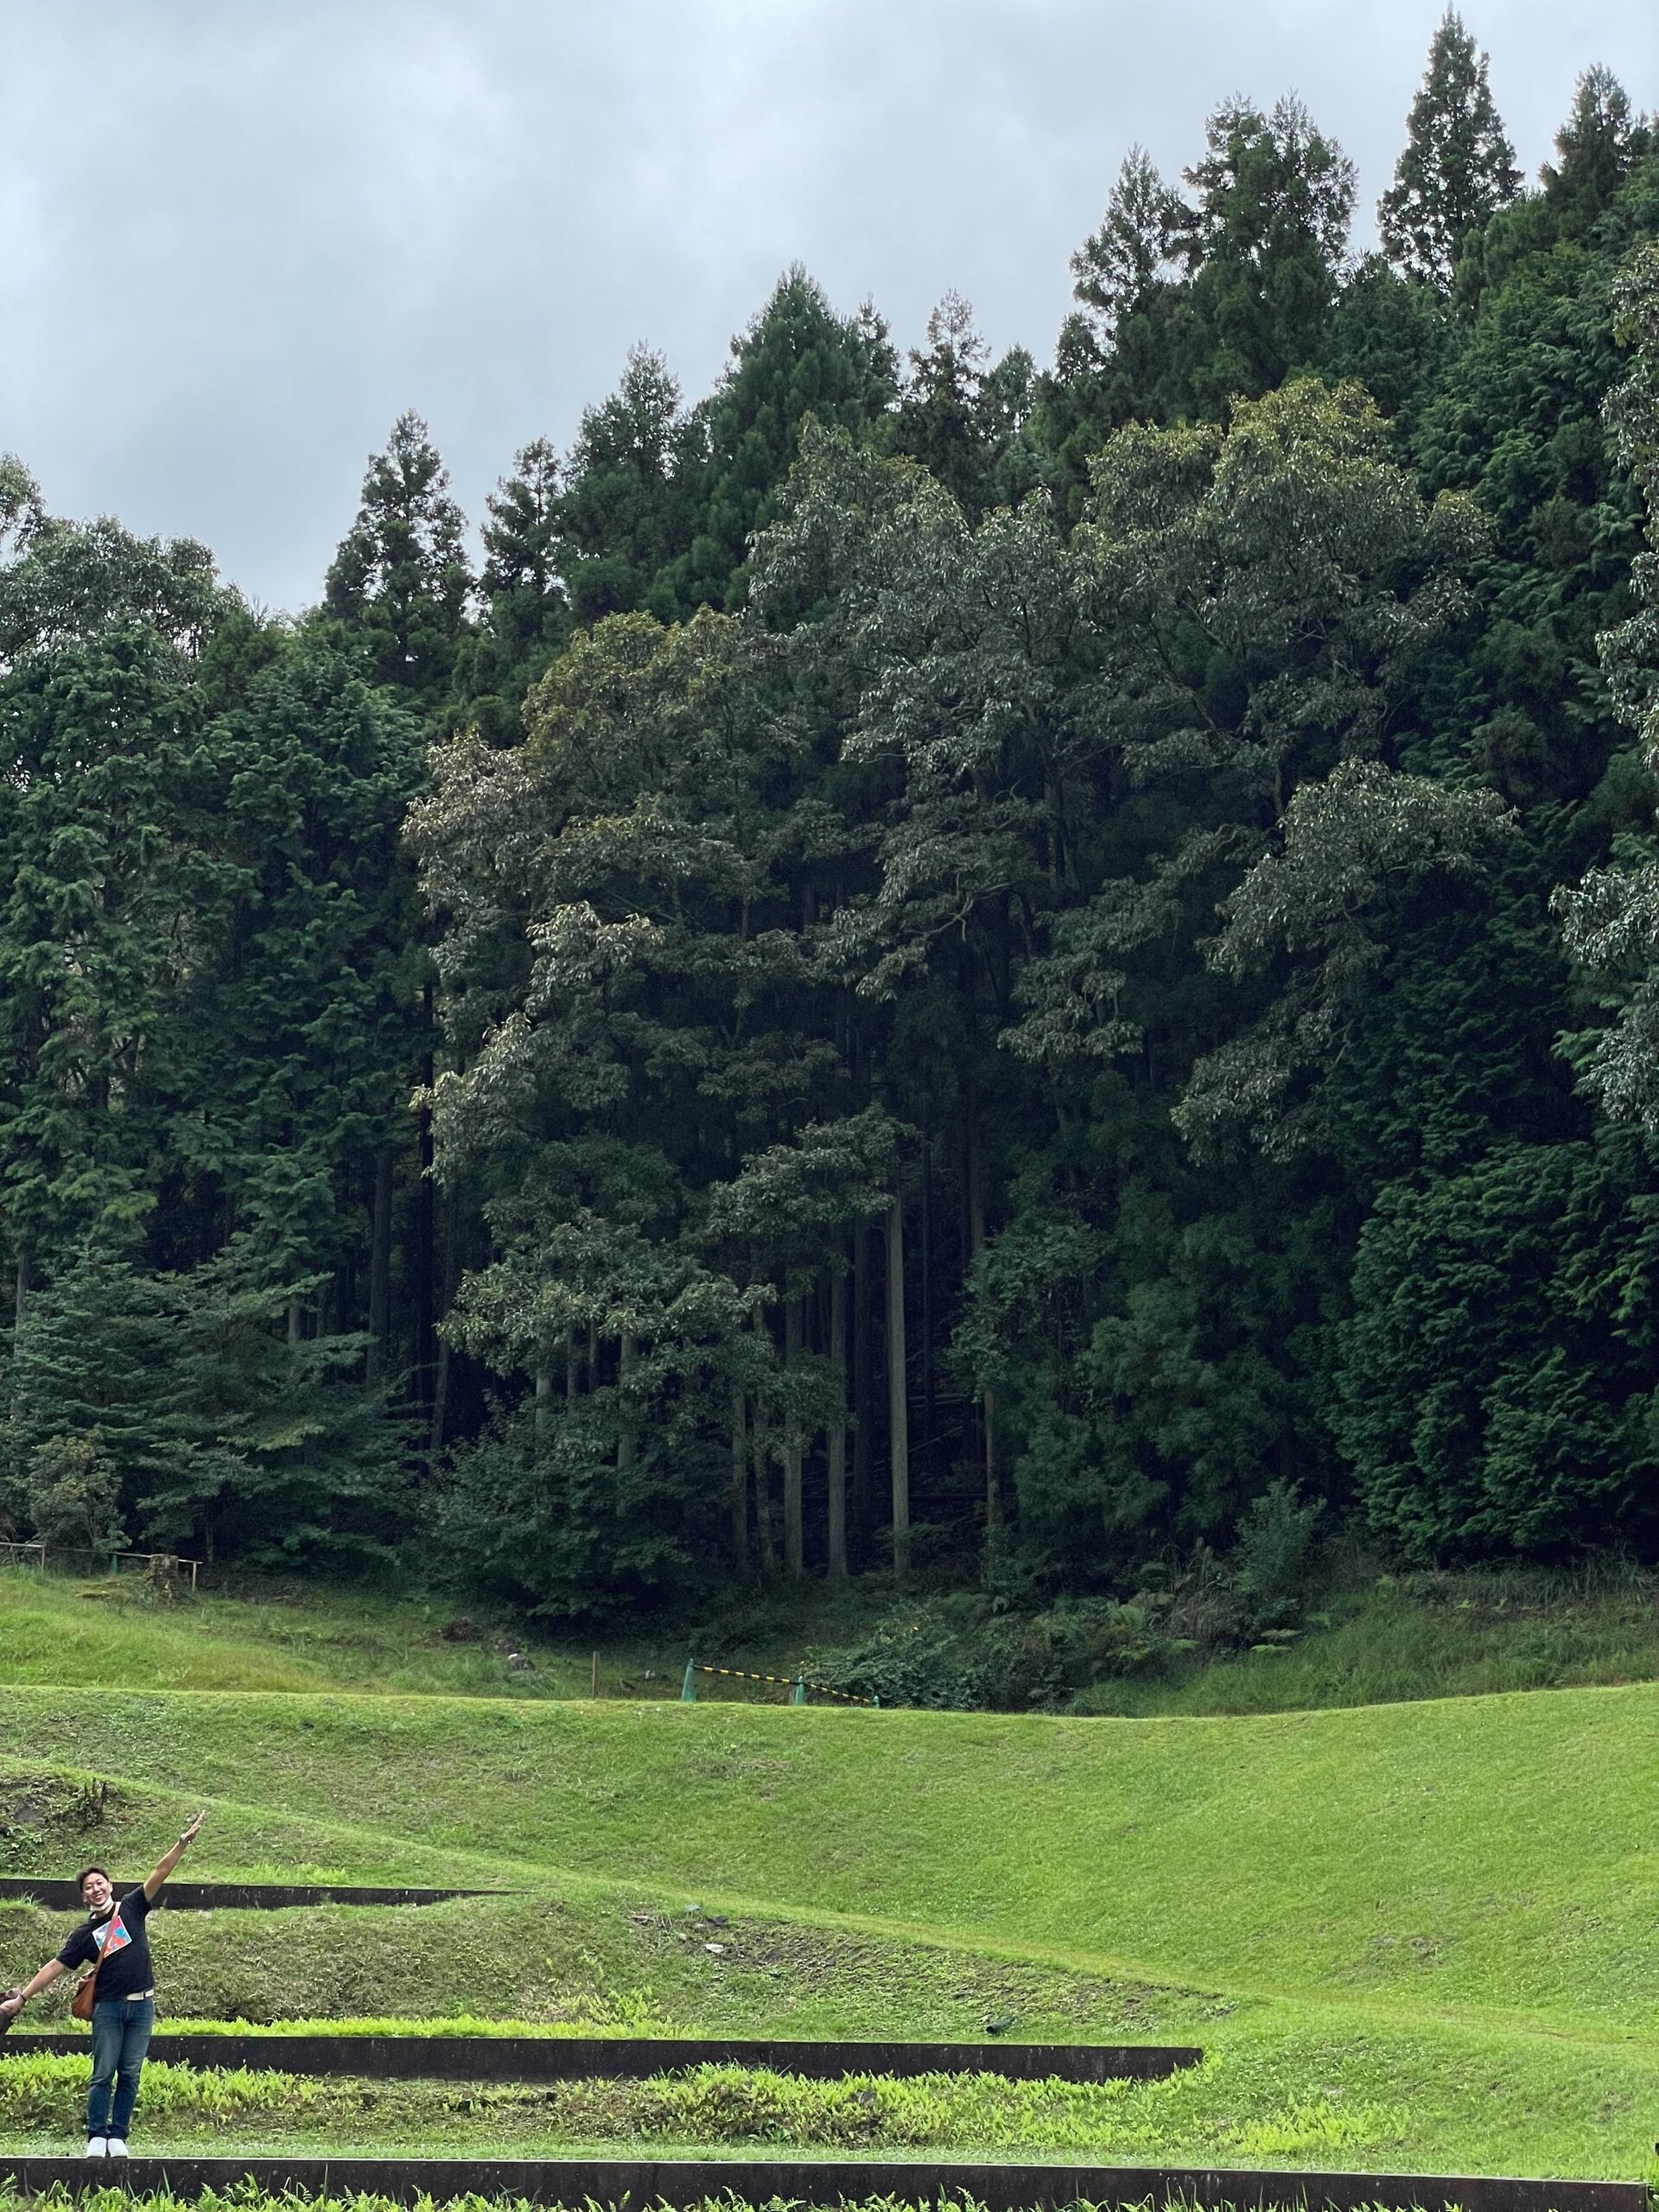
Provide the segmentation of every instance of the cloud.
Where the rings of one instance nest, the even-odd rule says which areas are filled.
[[[782,266],[802,259],[845,308],[871,295],[910,342],[945,288],[968,295],[991,340],[1046,354],[1068,300],[1067,257],[1096,221],[1125,147],[1138,138],[1171,173],[1195,155],[1207,109],[1240,89],[1266,101],[1293,86],[1359,160],[1366,209],[1387,181],[1441,0],[1195,0],[1162,10],[1121,0],[60,0],[51,10],[11,10],[0,56],[10,96],[0,181],[9,331],[0,361],[0,442],[22,453],[61,512],[117,511],[136,528],[203,537],[245,588],[283,606],[308,602],[353,512],[365,457],[404,405],[427,414],[470,511],[527,437],[570,438],[582,408],[611,388],[632,340],[660,345],[691,391],[704,390]],[[1592,36],[1570,9],[1515,0],[1465,11],[1491,56],[1497,100],[1529,168],[1543,157],[1583,65],[1609,61],[1642,105],[1656,101],[1659,35],[1650,0],[1602,0]]]

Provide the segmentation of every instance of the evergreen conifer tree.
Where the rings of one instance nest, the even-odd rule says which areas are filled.
[[[6,1443],[13,1495],[50,1478],[41,1456],[57,1439],[70,1439],[97,1453],[111,1471],[111,1512],[130,1522],[154,1489],[181,1480],[191,1453],[188,1425],[177,1363],[176,1325],[164,1295],[137,1262],[138,1236],[133,1225],[107,1217],[95,1224],[50,1280],[37,1287],[15,1330]]]
[[[837,316],[819,285],[798,264],[781,276],[769,301],[746,332],[733,341],[731,364],[706,410],[709,450],[707,492],[687,564],[684,601],[734,607],[746,600],[753,535],[775,515],[806,417],[863,434],[893,406],[897,397],[897,365],[885,323],[869,308],[849,318]]]
[[[987,348],[975,327],[971,306],[956,292],[948,292],[930,314],[926,328],[927,348],[910,353],[908,374],[897,411],[895,434],[899,448],[921,463],[973,513],[983,504],[991,456],[982,410]]]
[[[1555,137],[1555,162],[1543,165],[1545,194],[1570,235],[1581,235],[1611,203],[1637,156],[1653,143],[1652,126],[1633,114],[1629,97],[1617,76],[1607,67],[1599,65],[1584,72],[1577,82],[1573,111]]]
[[[436,704],[448,690],[466,622],[471,585],[461,512],[449,494],[448,473],[421,417],[409,410],[394,423],[385,452],[371,456],[357,518],[339,549],[327,579],[327,610],[359,638],[376,681],[397,688],[428,708]]]
[[[563,524],[564,473],[556,449],[538,438],[518,451],[512,471],[486,498],[486,518],[481,531],[486,557],[479,583],[483,616],[463,651],[460,680],[475,723],[498,742],[512,732],[527,690],[567,640],[570,626],[569,602],[559,573]]]
[[[1174,227],[1175,243],[1191,272],[1175,359],[1190,407],[1210,417],[1220,413],[1234,396],[1259,397],[1317,359],[1346,251],[1356,184],[1356,168],[1337,142],[1320,131],[1300,101],[1286,96],[1264,115],[1246,100],[1229,100],[1207,121],[1205,155],[1183,174],[1195,198]]]
[[[562,537],[561,571],[576,621],[589,625],[607,615],[645,609],[667,620],[681,610],[674,565],[689,546],[703,445],[702,418],[687,414],[679,383],[661,354],[638,345],[630,350],[618,390],[607,400],[584,410],[569,461],[559,516]]]
[[[1490,214],[1515,199],[1522,179],[1489,89],[1487,55],[1478,52],[1456,10],[1450,6],[1431,43],[1425,78],[1409,111],[1408,143],[1396,164],[1395,181],[1378,203],[1378,226],[1384,249],[1395,266],[1442,291],[1448,290],[1463,242]]]

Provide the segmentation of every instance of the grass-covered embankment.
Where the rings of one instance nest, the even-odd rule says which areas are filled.
[[[1176,1662],[1160,1670],[1099,1683],[1078,1701],[1090,1711],[1107,1715],[1243,1714],[1659,1681],[1659,1584],[1650,1573],[1606,1572],[1572,1577],[1514,1569],[1382,1578],[1325,1599],[1327,1608],[1289,1644]]]
[[[234,2021],[267,2025],[356,2018],[367,1997],[379,2008],[367,2026],[384,2033],[391,2022],[512,2023],[575,2031],[874,2038],[898,2032],[938,2040],[979,2040],[986,2018],[1014,2019],[1021,2039],[1040,2041],[1195,2040],[1187,2029],[1213,2016],[1227,2001],[1103,1974],[761,1913],[709,1916],[607,1891],[577,1887],[524,1897],[464,1899],[417,1910],[331,1907],[267,1912],[160,1912],[149,1923],[169,2027]],[[0,1986],[20,1980],[60,1943],[68,1917],[20,1904],[0,1904]],[[27,2028],[63,2028],[68,1999],[61,1984],[29,2010]]]
[[[156,2126],[219,2148],[792,2142],[805,2128],[875,2125],[920,2148],[1051,2150],[1122,2159],[1633,2175],[1649,2170],[1659,1995],[1649,1827],[1659,1689],[1574,1691],[1243,1718],[1109,1721],[366,1694],[132,1690],[21,1684],[0,1702],[0,1863],[45,1873],[97,1855],[136,1878],[200,1799],[212,1809],[193,1875],[528,1885],[532,1894],[403,1912],[162,1916],[157,1960],[169,2012],[285,2018],[404,2014],[737,2034],[971,2037],[1006,2013],[1020,2037],[1198,2041],[1210,2061],[1176,2085],[1033,2108],[1026,2090],[944,2088],[934,2102],[841,2104],[823,2088],[743,2086],[481,2092],[424,2083],[323,2088],[349,2109],[257,2089],[234,2114],[154,2108]],[[54,1945],[60,1918],[0,1912],[3,1962],[16,1972]],[[18,2114],[0,2128],[16,2148],[38,2124]]]
[[[486,1696],[530,1701],[588,1695],[592,1651],[544,1641],[505,1621],[482,1624],[476,1643],[447,1642],[448,1603],[301,1584],[251,1586],[255,1594],[156,1604],[142,1578],[71,1580],[0,1567],[0,1685]],[[1214,1656],[1168,1654],[1143,1670],[1104,1678],[1078,1695],[1077,1710],[1119,1717],[1263,1713],[1659,1680],[1659,1580],[1635,1572],[1566,1577],[1516,1570],[1378,1579],[1338,1589],[1295,1643]],[[607,1697],[676,1696],[687,1649],[772,1674],[791,1674],[804,1650],[856,1643],[893,1601],[874,1577],[837,1592],[820,1586],[798,1604],[754,1606],[741,1624],[728,1620],[703,1630],[659,1626],[601,1649],[601,1688]],[[704,1677],[699,1693],[707,1701],[782,1702],[783,1691]],[[515,1643],[533,1656],[527,1671],[507,1662]]]
[[[521,1639],[481,1630],[475,1642],[449,1643],[442,1631],[455,1609],[440,1600],[399,1599],[372,1592],[275,1587],[264,1597],[188,1596],[171,1604],[156,1603],[143,1576],[69,1579],[15,1568],[0,1570],[0,1685],[48,1682],[60,1685],[308,1693],[344,1688],[372,1694],[479,1694],[525,1698],[569,1696],[588,1686],[588,1656],[537,1645],[531,1670],[512,1669],[502,1646]]]
[[[1542,2172],[1637,2172],[1643,2162],[1632,2138],[1651,2082],[1646,2056],[1610,2051],[1587,2073],[1578,2053],[1565,2050],[1505,2077],[1500,2045],[1466,2032],[1380,2031],[1362,2042],[1287,2016],[1222,2032],[1206,2064],[1161,2082],[1095,2087],[942,2075],[899,2082],[869,2075],[823,2083],[715,2066],[648,2082],[583,2081],[520,2088],[423,2082],[364,2082],[253,2072],[199,2073],[156,2063],[146,2073],[143,2133],[146,2148],[297,2154],[353,2148],[366,2154],[550,2156],[605,2150],[670,2155],[702,2148],[840,2150],[856,2155],[982,2155],[1140,2164],[1327,2165],[1441,2170],[1454,2140],[1472,2171],[1516,2164]],[[84,2062],[15,2055],[0,2066],[0,2139],[15,2152],[72,2150]]]
[[[191,1867],[200,1877],[297,1872],[384,1880],[615,1881],[699,1900],[844,1916],[1151,1980],[1275,1995],[1352,1993],[1612,2027],[1647,2028],[1659,2005],[1651,1807],[1659,1775],[1659,1689],[1645,1687],[1256,1718],[1118,1722],[889,1712],[164,1694],[148,1696],[22,1688],[0,1703],[0,1760],[58,1761],[170,1793],[149,1825],[159,1842],[184,1798],[205,1798],[214,1814]]]

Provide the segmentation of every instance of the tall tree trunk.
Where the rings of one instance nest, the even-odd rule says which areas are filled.
[[[435,1307],[437,1291],[436,1236],[436,1187],[434,1173],[434,1134],[429,1095],[434,1076],[432,1045],[434,1007],[433,987],[429,976],[423,984],[422,1006],[424,1043],[422,1067],[424,1095],[418,1122],[419,1173],[415,1229],[414,1278],[415,1307],[414,1357],[416,1404],[424,1411],[429,1426],[435,1387]]]
[[[969,1219],[970,1257],[976,1260],[983,1248],[986,1239],[982,1154],[976,1108],[970,1091],[968,1166]],[[994,1394],[988,1389],[982,1395],[981,1407],[987,1535],[999,1526],[1001,1518],[1000,1484],[995,1454]]]
[[[931,1135],[925,1119],[920,1144],[921,1182],[918,1229],[920,1240],[919,1268],[920,1315],[925,1429],[921,1449],[925,1467],[932,1469],[936,1433],[936,1408],[932,1294],[932,1259],[933,1254]]]
[[[580,1359],[575,1327],[571,1326],[565,1331],[565,1386],[567,1404],[573,1406],[578,1396],[580,1387]]]
[[[846,1511],[846,1480],[847,1280],[844,1268],[836,1267],[830,1281],[829,1352],[834,1375],[836,1408],[827,1435],[827,1571],[831,1580],[844,1579],[848,1573]]]
[[[886,1230],[887,1285],[887,1330],[893,1564],[895,1581],[902,1585],[909,1578],[911,1553],[908,1421],[903,1207],[897,1192],[889,1202]]]
[[[867,1541],[872,1519],[874,1442],[873,1305],[874,1235],[869,1221],[860,1219],[854,1230],[852,1320],[852,1396],[853,1415],[852,1518],[854,1529],[861,1542]]]
[[[764,1402],[757,1397],[752,1424],[756,1524],[763,1576],[770,1582],[777,1577],[778,1560],[773,1528],[770,1471],[770,1440],[768,1419]]]
[[[445,1192],[442,1213],[442,1274],[439,1319],[446,1319],[453,1308],[459,1285],[461,1262],[461,1195],[458,1183]],[[429,1433],[429,1451],[433,1458],[442,1452],[445,1440],[452,1370],[452,1351],[447,1338],[437,1337],[431,1419]]]
[[[393,1171],[391,1146],[384,1144],[376,1151],[371,1232],[368,1329],[369,1337],[368,1377],[372,1383],[384,1380],[389,1358],[391,1333],[391,1257]]]
[[[746,1397],[742,1389],[734,1387],[732,1396],[730,1509],[731,1539],[734,1562],[740,1575],[747,1576],[751,1565],[748,1526],[748,1492]]]
[[[534,1434],[537,1452],[541,1452],[544,1447],[551,1429],[552,1403],[552,1379],[550,1370],[544,1364],[537,1370],[534,1379]]]
[[[633,1463],[635,1442],[627,1391],[634,1360],[635,1341],[632,1333],[624,1332],[620,1340],[618,1371],[618,1393],[620,1420],[617,1448],[617,1467],[620,1475],[627,1473]]]
[[[804,1504],[803,1493],[804,1440],[799,1413],[791,1406],[786,1418],[784,1463],[785,1567],[791,1579],[798,1579],[804,1574]],[[797,1295],[785,1300],[785,1370],[791,1381],[797,1379],[802,1353],[804,1300]]]

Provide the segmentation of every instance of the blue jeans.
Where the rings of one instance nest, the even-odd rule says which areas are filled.
[[[147,1999],[134,2002],[118,1999],[94,2002],[92,2024],[92,2071],[87,2106],[86,2130],[88,2137],[112,2135],[124,2139],[128,2134],[137,2095],[141,2074],[155,2021],[154,2000]]]

